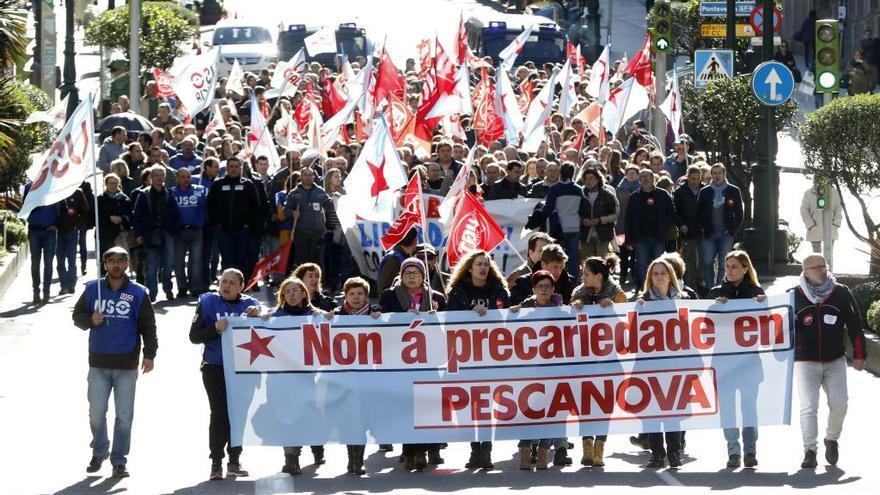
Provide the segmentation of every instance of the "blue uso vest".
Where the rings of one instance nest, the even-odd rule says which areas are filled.
[[[244,316],[248,307],[259,307],[260,303],[255,299],[244,294],[240,295],[240,300],[231,302],[224,300],[218,293],[207,293],[199,296],[199,303],[204,324],[208,327],[213,328],[217,321],[224,318],[240,316]],[[204,343],[203,362],[223,366],[221,339],[217,338]]]
[[[139,335],[138,324],[140,309],[147,295],[146,287],[130,280],[118,291],[111,290],[105,279],[88,281],[85,290],[86,305],[92,311],[100,311],[105,319],[102,325],[90,327],[89,347],[90,353],[107,354],[127,354],[132,352],[139,343]],[[98,305],[98,283],[101,283],[101,301]]]

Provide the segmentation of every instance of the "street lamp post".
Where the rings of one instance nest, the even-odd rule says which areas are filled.
[[[65,18],[66,24],[63,75],[63,83],[61,87],[61,97],[69,96],[68,100],[67,115],[70,116],[74,111],[79,103],[78,94],[76,83],[75,49],[74,40],[74,4],[73,0],[66,0],[65,5]]]

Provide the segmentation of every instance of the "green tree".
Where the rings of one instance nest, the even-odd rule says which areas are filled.
[[[156,67],[167,70],[177,58],[184,55],[183,45],[194,38],[198,32],[198,19],[195,14],[174,2],[164,1],[154,1],[142,3],[142,22],[139,42],[141,63],[145,67]],[[105,12],[86,28],[86,42],[110,48],[121,49],[128,59],[129,37],[130,39],[129,22],[130,13],[129,6],[125,5]]]
[[[703,90],[694,90],[692,78],[683,78],[680,82],[683,99],[683,116],[687,132],[693,137],[698,149],[705,149],[710,162],[721,162],[725,164],[732,179],[741,187],[746,205],[746,216],[750,219],[751,203],[750,187],[752,178],[749,162],[754,156],[754,149],[757,144],[762,105],[752,94],[750,75],[742,75],[712,82]],[[791,125],[797,109],[797,102],[793,99],[775,109],[776,132]]]
[[[862,216],[864,230],[856,227],[846,201],[842,204],[848,226],[855,236],[870,246],[872,257],[872,272],[879,268],[877,259],[880,255],[878,237],[880,226],[871,216],[866,198],[870,198],[872,192],[880,187],[880,133],[877,129],[877,124],[880,120],[880,95],[863,95],[839,98],[806,116],[806,121],[799,126],[801,145],[807,170],[815,175],[816,179],[846,190],[854,197]]]
[[[26,34],[27,12],[24,8],[22,0],[0,0],[0,71],[8,66],[24,63],[26,56],[26,48],[28,41]]]
[[[4,194],[15,191],[24,178],[24,173],[30,165],[30,155],[45,149],[54,137],[55,131],[50,125],[43,123],[24,124],[20,123],[35,110],[47,110],[52,106],[48,96],[38,88],[22,81],[11,78],[0,79],[0,122],[16,122],[7,128],[8,136],[12,144],[8,146],[0,145],[0,191]]]

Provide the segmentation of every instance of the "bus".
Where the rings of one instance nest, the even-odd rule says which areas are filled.
[[[331,68],[335,67],[335,59],[337,54],[346,56],[352,61],[359,57],[365,57],[367,48],[366,32],[355,23],[340,23],[336,30],[336,37],[337,53],[322,53],[312,56],[305,50],[306,60],[310,62],[314,61]],[[323,26],[307,26],[303,24],[290,24],[280,31],[278,38],[279,60],[289,60],[301,49],[305,47],[304,39],[314,33],[323,28]]]
[[[564,63],[566,58],[567,36],[556,23],[547,17],[518,14],[502,14],[492,13],[473,15],[466,20],[466,31],[469,45],[476,55],[481,57],[488,56],[492,58],[494,64],[498,64],[500,60],[498,54],[531,24],[538,24],[528,38],[524,47],[517,60],[521,62],[531,61],[536,64],[551,63]]]

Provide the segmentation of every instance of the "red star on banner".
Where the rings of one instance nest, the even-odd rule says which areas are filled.
[[[371,197],[375,198],[376,203],[378,203],[378,196],[382,191],[389,190],[389,187],[385,179],[384,172],[384,168],[386,164],[384,155],[381,163],[378,167],[371,163],[367,160],[367,165],[373,177],[373,183],[371,189]]]
[[[274,337],[275,336],[260,337],[252,326],[251,331],[251,340],[247,343],[238,345],[237,347],[250,351],[250,364],[253,364],[256,359],[261,355],[265,355],[274,358],[273,353],[269,350],[268,346]]]

